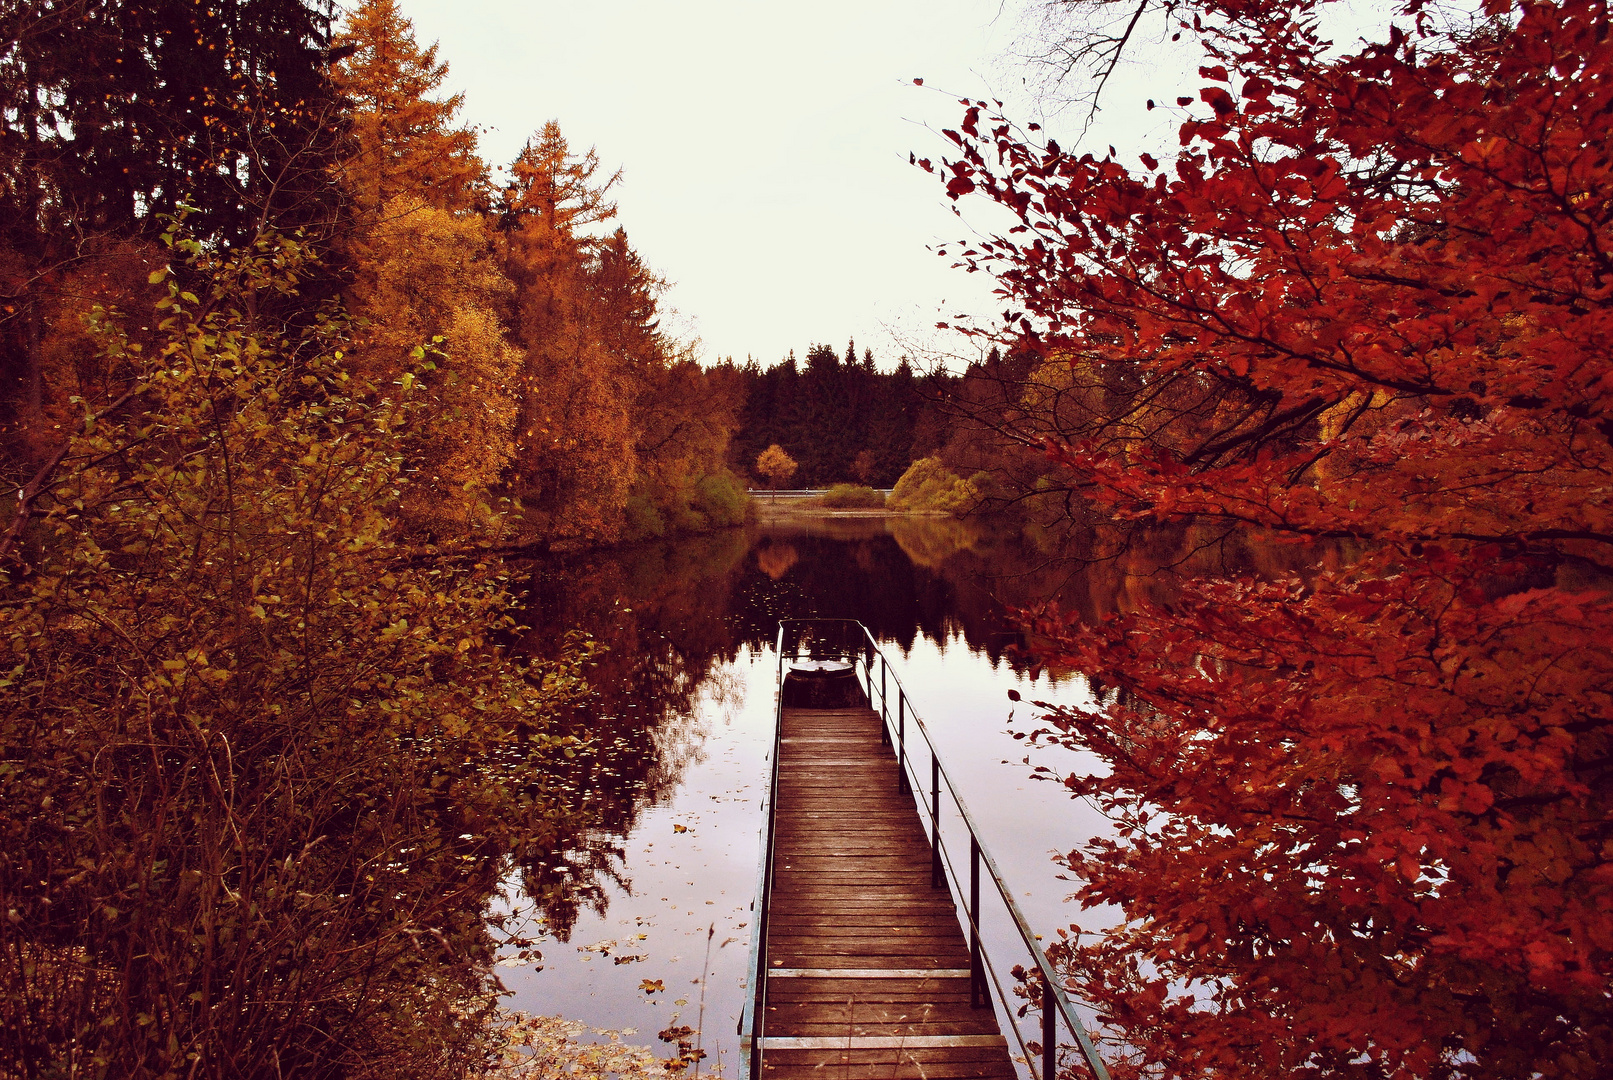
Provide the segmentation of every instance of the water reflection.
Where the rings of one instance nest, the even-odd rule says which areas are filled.
[[[701,714],[691,703],[718,664],[733,660],[737,646],[721,599],[729,595],[731,577],[748,552],[745,534],[733,530],[691,541],[567,557],[530,564],[522,621],[527,625],[515,648],[534,658],[553,653],[571,630],[580,630],[602,647],[589,674],[590,694],[561,720],[558,733],[586,740],[590,750],[560,764],[550,796],[567,800],[564,831],[539,837],[518,857],[522,887],[557,940],[568,941],[580,911],[605,912],[610,891],[632,892],[619,841],[634,830],[645,807],[665,802],[691,763],[700,759],[706,737]]]
[[[1091,618],[1149,601],[1168,603],[1179,575],[1249,567],[1269,573],[1298,570],[1339,556],[1291,549],[1249,550],[1234,536],[1188,529],[1090,534],[1059,550],[1022,531],[942,518],[797,518],[708,537],[551,559],[531,565],[521,648],[535,656],[548,654],[566,630],[581,629],[605,647],[591,676],[592,695],[563,722],[564,731],[593,741],[594,751],[560,763],[546,794],[574,812],[550,816],[567,824],[534,841],[518,862],[519,885],[547,920],[546,971],[507,972],[521,1008],[572,1013],[599,1026],[673,1026],[667,1014],[687,1005],[686,1024],[710,984],[713,1015],[724,1018],[738,1007],[756,854],[756,811],[771,720],[772,665],[767,658],[780,618],[856,618],[905,658],[903,674],[947,761],[978,769],[983,792],[975,811],[1028,880],[1044,927],[1068,922],[1049,856],[1101,831],[1053,785],[1029,782],[1021,747],[1003,735],[1012,722],[1004,689],[1015,686],[1028,700],[1088,695],[1078,674],[1034,683],[1010,611],[1056,599],[1065,609]],[[640,990],[640,979],[665,983],[665,995]],[[599,943],[629,940],[640,943],[608,953]]]

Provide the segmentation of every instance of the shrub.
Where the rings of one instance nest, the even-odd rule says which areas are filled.
[[[868,486],[848,484],[836,484],[824,494],[808,500],[814,506],[832,509],[880,509],[886,507],[886,498],[884,494]]]
[[[630,541],[636,541],[659,538],[665,534],[667,527],[665,519],[660,509],[646,495],[636,494],[629,497],[624,508],[624,524],[623,539]]]
[[[741,479],[728,469],[721,472],[701,477],[694,486],[693,507],[705,516],[712,528],[736,527],[745,521],[749,507],[750,498]]]
[[[671,531],[675,534],[684,534],[705,532],[711,528],[711,523],[706,515],[681,498],[668,512]]]
[[[156,348],[137,352],[101,311],[107,357],[128,363],[134,382],[119,408],[85,413],[45,484],[30,484],[17,511],[33,522],[25,551],[0,545],[0,960],[0,1076],[454,1076],[484,1061],[496,988],[485,908],[507,853],[554,821],[522,795],[573,742],[548,735],[555,708],[580,696],[580,656],[524,672],[492,640],[511,625],[510,599],[495,563],[449,564],[401,547],[388,514],[406,483],[400,441],[414,413],[410,376],[385,393],[343,369],[338,326],[322,326],[296,347],[256,333],[245,289],[289,287],[300,253],[288,242],[214,268],[190,267],[191,292],[162,270]]]
[[[938,458],[928,457],[914,462],[897,482],[887,502],[889,508],[906,512],[940,512],[954,514],[966,513],[981,504],[982,494],[975,481],[961,478],[948,470]]]

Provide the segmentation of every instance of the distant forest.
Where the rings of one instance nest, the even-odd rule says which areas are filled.
[[[935,452],[945,442],[948,422],[946,406],[959,380],[943,373],[917,373],[904,356],[893,372],[876,371],[871,351],[865,349],[860,359],[853,340],[841,357],[830,345],[812,344],[801,364],[793,352],[782,362],[763,369],[753,361],[734,369],[744,393],[739,425],[732,438],[731,459],[739,470],[749,469],[764,448],[778,443],[799,465],[789,483],[802,488],[849,482],[890,488],[912,462]]]

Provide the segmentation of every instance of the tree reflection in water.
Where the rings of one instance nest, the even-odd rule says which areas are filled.
[[[717,671],[731,671],[738,651],[770,648],[780,619],[811,617],[853,618],[866,623],[877,639],[907,652],[921,636],[943,643],[961,636],[969,650],[1021,672],[1029,666],[1013,647],[1023,642],[1009,612],[1049,601],[1093,618],[1143,601],[1168,602],[1180,575],[1211,573],[1235,566],[1271,573],[1296,572],[1340,558],[1337,550],[1249,549],[1237,537],[1187,528],[1149,531],[1094,530],[1049,551],[1021,531],[947,518],[798,518],[713,535],[532,561],[518,650],[534,658],[555,653],[568,630],[579,629],[605,647],[590,675],[591,691],[585,703],[563,719],[563,732],[587,741],[588,751],[557,760],[544,789],[531,794],[563,811],[546,815],[556,825],[518,854],[521,883],[554,937],[567,942],[581,910],[604,914],[612,888],[631,893],[621,846],[647,807],[667,803],[688,767],[701,759],[706,732],[694,702]]]

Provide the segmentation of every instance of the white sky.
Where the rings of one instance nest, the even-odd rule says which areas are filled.
[[[960,122],[960,96],[1010,98],[1025,72],[1005,57],[1021,28],[1026,0],[825,0],[810,4],[725,0],[569,0],[399,0],[422,45],[437,41],[450,69],[448,90],[466,93],[464,120],[486,127],[481,152],[495,166],[512,160],[527,137],[550,118],[558,119],[574,150],[597,147],[603,176],[622,166],[619,221],[648,263],[675,284],[663,303],[682,314],[681,329],[702,339],[705,359],[753,355],[765,365],[820,340],[842,352],[850,335],[886,368],[915,344],[936,345],[932,324],[957,312],[996,311],[986,274],[967,275],[925,248],[967,235],[936,179],[908,164],[908,152],[939,158],[949,145],[938,132]],[[1144,110],[1143,98],[1196,92],[1196,82],[1135,72],[1111,89],[1103,139],[1155,149],[1172,141],[1176,119]],[[967,219],[983,229],[1000,220],[982,200],[964,200]],[[1036,120],[1022,94],[1014,115]]]

